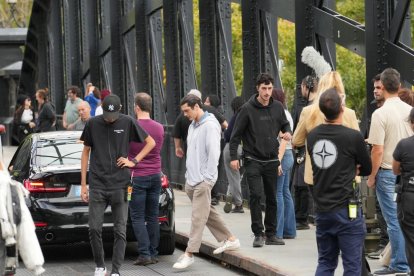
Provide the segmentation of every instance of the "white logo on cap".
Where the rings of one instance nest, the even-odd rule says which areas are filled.
[[[114,105],[109,105],[108,108],[109,111],[114,111]]]

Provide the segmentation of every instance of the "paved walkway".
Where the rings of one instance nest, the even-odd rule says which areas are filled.
[[[282,246],[272,245],[265,245],[261,248],[252,248],[253,236],[250,227],[250,210],[245,208],[245,214],[224,213],[223,209],[224,203],[222,201],[216,208],[220,213],[231,231],[240,239],[241,245],[240,250],[213,256],[212,251],[219,246],[215,239],[208,229],[204,230],[203,243],[200,253],[209,255],[231,264],[241,267],[246,270],[259,275],[295,275],[306,276],[314,275],[317,265],[317,248],[315,234],[315,227],[311,225],[311,229],[297,231],[297,238],[285,240],[286,245]],[[191,211],[190,201],[183,191],[175,190],[176,216],[176,224],[177,242],[186,244],[191,223],[190,219]],[[371,270],[375,270],[380,268],[379,262],[375,260],[370,261]],[[340,261],[335,275],[343,275],[342,263]],[[196,271],[197,264],[196,261],[190,269]]]
[[[217,255],[213,255],[212,251],[219,246],[219,245],[209,231],[205,228],[203,239],[203,243],[199,253],[211,256],[231,265],[240,267],[257,275],[290,275],[307,276],[314,275],[317,264],[317,251],[315,235],[315,227],[311,226],[311,230],[301,230],[297,232],[297,238],[292,240],[285,240],[286,245],[282,246],[271,245],[273,246],[264,245],[262,248],[252,248],[253,236],[250,227],[250,210],[245,208],[245,214],[226,214],[223,210],[224,203],[220,201],[220,205],[216,206],[229,228],[240,240],[242,246],[240,250]],[[175,192],[176,216],[176,241],[186,246],[191,223],[191,208],[190,201],[184,192],[176,189]],[[17,147],[3,147],[3,153],[4,162],[7,167]],[[380,268],[379,262],[374,260],[370,260],[370,264],[372,271]],[[190,275],[192,270],[197,275],[197,261],[188,270],[185,274]],[[343,273],[341,261],[340,261],[337,269],[335,275],[342,275]]]

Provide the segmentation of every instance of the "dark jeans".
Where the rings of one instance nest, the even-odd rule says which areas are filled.
[[[295,186],[295,210],[296,222],[298,223],[307,224],[308,222],[308,218],[309,212],[308,214],[309,200],[309,196],[310,198],[309,192],[309,188],[306,186]]]
[[[246,158],[245,161],[245,174],[249,188],[250,194],[250,201],[249,199],[251,218],[251,227],[255,236],[263,235],[264,229],[266,236],[275,236],[276,232],[276,213],[277,209],[275,184],[277,180],[277,170],[279,163],[278,161],[270,162],[260,162]],[[264,227],[262,220],[261,200],[263,192],[264,191],[266,206],[265,211]]]
[[[112,273],[119,273],[119,269],[124,259],[126,243],[126,227],[128,207],[126,193],[126,189],[120,189],[108,191],[104,190],[91,190],[89,192],[89,236],[95,263],[96,263],[96,267],[105,267],[104,258],[104,252],[102,240],[102,228],[104,220],[104,212],[108,205],[111,205],[112,215],[114,227],[114,241],[112,259]]]
[[[348,207],[336,211],[330,212],[316,212],[316,234],[318,250],[318,266],[315,275],[320,276],[332,276],[338,264],[339,251],[342,257],[344,270],[343,275],[350,276],[361,275],[362,259],[362,253],[366,229],[362,214],[362,210],[358,209],[358,216],[355,220],[350,220],[348,214]]]
[[[129,204],[130,210],[130,215],[135,236],[138,242],[138,252],[140,257],[145,258],[154,257],[158,255],[157,248],[159,244],[159,222],[158,220],[159,208],[158,204],[159,200],[161,186],[160,173],[147,176],[138,176],[133,178],[133,191],[131,200]]]
[[[308,185],[304,181],[304,175],[305,164],[304,160],[301,164],[296,164],[293,177],[294,193],[294,199],[296,223],[307,224],[309,212],[308,213],[309,205],[309,201],[310,195]]]
[[[414,198],[414,192],[402,192],[401,199],[398,203],[398,217],[400,224],[405,240],[405,247],[407,260],[411,271],[411,276],[414,276],[414,204],[413,206]]]

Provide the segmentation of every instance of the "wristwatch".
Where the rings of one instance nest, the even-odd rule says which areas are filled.
[[[138,162],[134,157],[131,161],[135,164],[134,165],[135,167],[138,163]]]

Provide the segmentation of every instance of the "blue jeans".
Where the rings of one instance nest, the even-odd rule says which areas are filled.
[[[379,170],[376,177],[376,193],[382,212],[382,213],[387,225],[387,230],[392,249],[391,260],[389,267],[394,270],[404,272],[409,270],[406,257],[405,246],[405,241],[403,235],[397,216],[397,203],[393,200],[395,188],[395,183],[396,177],[391,170]]]
[[[158,204],[159,200],[161,186],[160,173],[147,176],[139,176],[133,177],[133,191],[131,200],[129,204],[130,210],[130,215],[134,233],[138,243],[138,253],[141,258],[150,258],[158,255],[157,248],[159,244],[159,222],[158,220],[159,208]]]
[[[291,169],[292,169],[294,162],[293,153],[291,149],[287,149],[284,154],[281,164],[282,166],[283,174],[277,178],[276,194],[277,204],[277,221],[276,236],[279,238],[287,237],[291,237],[291,238],[296,236],[296,229],[295,214],[294,205],[289,186]]]
[[[365,223],[363,218],[361,209],[358,210],[358,217],[353,220],[349,220],[348,209],[347,207],[331,212],[316,212],[316,234],[318,250],[318,265],[315,276],[333,276],[338,263],[338,258],[340,250],[342,256],[344,271],[343,275],[350,276],[361,275],[361,271],[362,253],[366,230]]]

